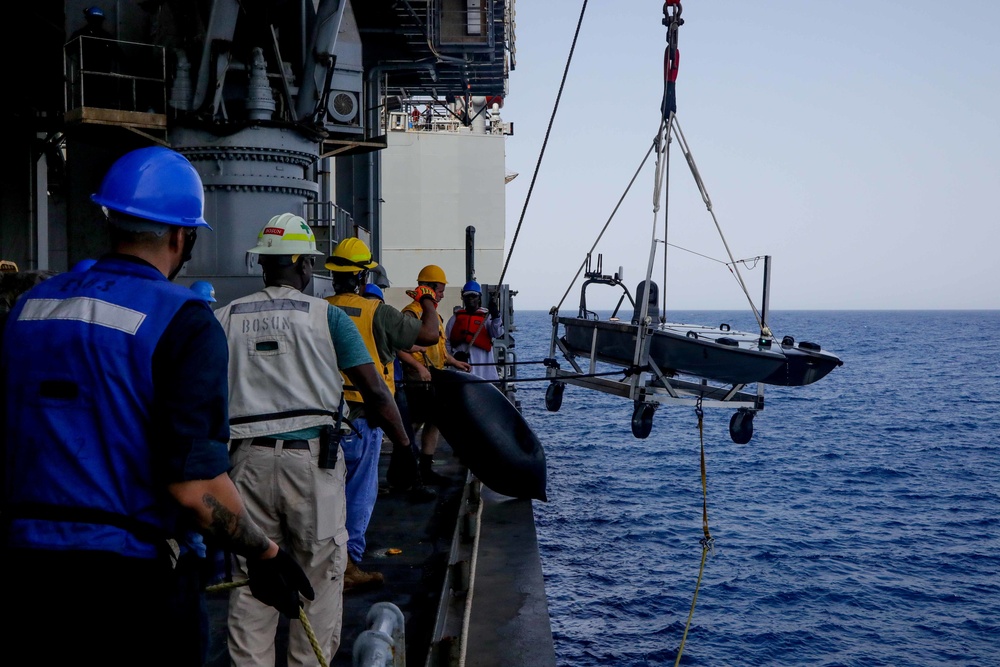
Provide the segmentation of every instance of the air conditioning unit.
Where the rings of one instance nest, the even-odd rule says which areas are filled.
[[[356,136],[364,133],[364,115],[361,109],[364,86],[364,70],[362,52],[362,43],[352,7],[349,3],[345,9],[334,50],[334,68],[329,79],[329,92],[327,96],[325,127],[333,136],[342,135]]]
[[[351,91],[339,90],[331,90],[328,101],[327,110],[331,119],[339,123],[348,124],[354,124],[358,122],[359,108],[359,102],[357,93]]]

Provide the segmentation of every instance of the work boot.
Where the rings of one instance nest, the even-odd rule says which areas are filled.
[[[346,592],[351,590],[356,591],[365,590],[382,586],[384,583],[384,578],[383,574],[376,572],[366,572],[360,569],[356,563],[349,558],[344,577],[344,591]]]
[[[432,485],[446,485],[451,482],[448,478],[433,471],[432,467],[433,463],[433,456],[426,454],[420,454],[420,478],[423,484]]]

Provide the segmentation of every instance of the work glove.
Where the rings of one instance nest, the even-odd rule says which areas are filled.
[[[270,559],[247,559],[247,565],[250,591],[254,597],[265,604],[270,605],[289,618],[298,618],[301,605],[300,593],[311,601],[315,596],[314,591],[306,575],[300,566],[286,551],[279,549],[277,555]]]
[[[495,299],[491,297],[488,302],[487,308],[491,317],[495,319],[499,318],[500,314],[498,305],[495,300]]]
[[[411,290],[407,290],[406,293],[409,296],[415,301],[422,304],[423,299],[429,297],[436,305],[436,295],[434,291],[428,287],[422,285]]]
[[[419,472],[417,460],[410,445],[393,445],[389,464],[386,475],[386,480],[390,487],[396,490],[407,490],[419,482]]]

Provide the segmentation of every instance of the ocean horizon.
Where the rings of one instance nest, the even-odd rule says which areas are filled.
[[[773,310],[768,321],[775,335],[816,342],[841,357],[845,365],[811,386],[765,388],[765,408],[754,418],[755,433],[749,445],[734,445],[727,432],[732,409],[705,409],[704,426],[708,522],[715,548],[708,554],[681,665],[974,666],[999,664],[1000,572],[1000,340],[990,335],[1000,324],[999,310]],[[518,383],[522,412],[546,449],[550,502],[533,504],[558,664],[580,667],[674,665],[691,607],[702,554],[701,437],[693,408],[664,406],[657,410],[649,438],[636,439],[630,431],[631,404],[627,399],[568,385],[559,413],[544,408],[545,381]],[[548,311],[516,312],[515,349],[520,379],[543,376],[552,331]],[[755,321],[748,311],[669,311],[669,320],[754,330]]]

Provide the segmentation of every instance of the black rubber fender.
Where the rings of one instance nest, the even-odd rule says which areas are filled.
[[[456,371],[431,369],[434,397],[431,410],[431,420],[439,429],[461,462],[491,490],[510,497],[546,501],[546,459],[542,445],[524,418],[496,386],[481,381],[474,375]]]

